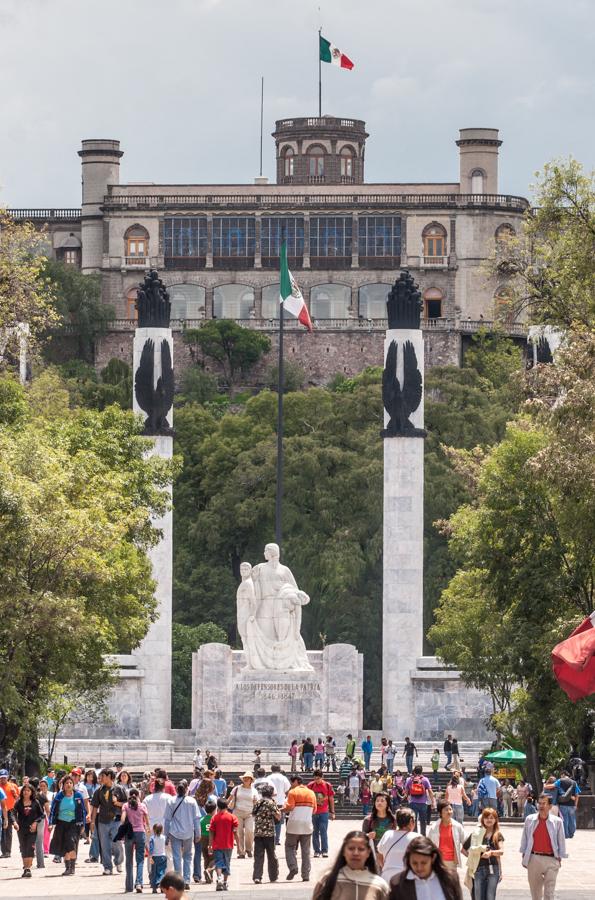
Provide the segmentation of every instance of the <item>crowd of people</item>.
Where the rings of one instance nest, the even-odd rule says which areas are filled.
[[[493,900],[503,876],[500,813],[509,786],[498,781],[484,760],[476,790],[470,788],[463,771],[453,767],[458,753],[445,763],[451,778],[442,792],[417,763],[406,776],[394,768],[393,742],[386,740],[382,764],[376,772],[369,771],[373,750],[362,743],[363,761],[359,761],[354,739],[348,736],[343,759],[349,762],[348,773],[340,764],[337,789],[324,776],[329,754],[307,740],[290,745],[290,770],[286,775],[276,763],[266,772],[260,751],[255,751],[252,771],[245,771],[236,784],[224,776],[213,754],[195,751],[193,777],[175,785],[161,767],[134,781],[121,763],[104,769],[98,765],[50,772],[42,779],[24,777],[20,785],[4,770],[0,770],[1,856],[11,856],[13,831],[17,834],[25,878],[31,877],[34,862],[42,869],[48,856],[64,865],[63,876],[75,874],[81,841],[90,848],[85,863],[100,865],[104,876],[124,872],[124,891],[142,893],[147,886],[172,898],[181,897],[191,882],[215,885],[215,891],[227,891],[234,849],[239,859],[251,858],[253,883],[262,884],[265,865],[270,883],[282,877],[276,848],[284,841],[286,880],[310,881],[311,857],[329,857],[328,827],[346,790],[349,797],[363,802],[362,828],[347,835],[332,867],[313,890],[316,900],[356,900],[358,885],[380,899],[390,894],[393,900],[427,897],[450,900],[462,896],[456,869],[466,864],[465,881],[475,900]],[[534,805],[531,786],[522,781],[515,790],[525,821],[520,847],[533,899],[551,898],[562,859],[566,856],[565,840],[574,834],[578,785],[568,772],[549,778]],[[465,832],[464,810],[477,801],[470,833]],[[424,894],[421,884],[429,879],[442,890]]]

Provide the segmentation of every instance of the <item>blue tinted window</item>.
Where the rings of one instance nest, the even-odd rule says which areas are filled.
[[[255,250],[255,220],[251,217],[213,217],[213,257],[253,257]]]
[[[284,232],[287,242],[288,257],[302,257],[304,250],[304,217],[266,217],[261,218],[261,256],[266,257],[279,257]]]
[[[363,257],[399,257],[401,253],[401,218],[396,216],[364,216],[359,218],[359,255]]]
[[[205,257],[207,250],[207,222],[206,217],[169,217],[164,219],[164,257]]]
[[[350,257],[352,253],[352,217],[321,217],[315,216],[310,218],[310,257]]]

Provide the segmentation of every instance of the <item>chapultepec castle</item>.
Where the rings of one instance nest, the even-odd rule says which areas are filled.
[[[501,143],[497,129],[462,128],[457,142],[461,172],[457,183],[365,183],[365,122],[328,116],[278,120],[274,134],[276,150],[276,185],[261,177],[246,185],[163,185],[120,181],[122,151],[118,140],[83,140],[79,154],[82,166],[82,205],[80,209],[9,209],[12,218],[46,226],[53,256],[88,273],[101,273],[102,299],[116,315],[97,342],[95,363],[100,369],[114,356],[131,363],[137,286],[148,268],[157,269],[171,296],[177,375],[193,360],[181,333],[212,318],[232,319],[271,335],[272,351],[255,372],[256,380],[274,362],[279,310],[279,252],[283,234],[287,238],[289,262],[303,293],[316,329],[311,336],[293,322],[287,322],[286,357],[299,363],[310,383],[321,383],[339,372],[350,377],[369,365],[382,365],[387,293],[402,267],[410,270],[422,292],[426,365],[460,364],[466,343],[480,327],[490,329],[496,321],[509,336],[525,341],[527,326],[506,316],[503,288],[487,277],[485,265],[500,241],[517,232],[529,201],[498,192],[498,156]]]

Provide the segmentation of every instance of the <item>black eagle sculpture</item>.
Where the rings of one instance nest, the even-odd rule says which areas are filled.
[[[138,368],[135,375],[135,394],[138,405],[147,416],[144,427],[144,435],[156,435],[173,436],[173,430],[168,421],[167,416],[173,404],[174,392],[174,375],[170,348],[167,340],[162,340],[160,348],[161,358],[161,373],[155,386],[154,376],[155,342],[151,339],[147,339],[144,344]]]
[[[402,344],[403,362],[403,384],[401,385],[397,376],[398,343],[394,340],[389,344],[382,380],[382,392],[383,404],[390,418],[386,429],[381,432],[382,437],[409,436],[425,437],[426,431],[415,427],[410,420],[411,414],[417,410],[421,402],[423,393],[422,377],[418,366],[416,353],[413,343],[408,340]]]

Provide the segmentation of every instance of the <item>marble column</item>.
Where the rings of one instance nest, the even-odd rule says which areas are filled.
[[[423,555],[424,411],[423,401],[424,357],[423,336],[418,322],[405,321],[408,327],[389,327],[385,340],[385,361],[392,343],[396,344],[396,376],[402,402],[411,404],[411,386],[421,381],[421,398],[416,408],[407,410],[407,424],[391,434],[390,417],[385,409],[384,455],[383,528],[383,733],[394,740],[401,741],[407,736],[414,738],[415,709],[413,675],[423,648]],[[411,363],[411,346],[415,352],[416,372]],[[391,304],[389,300],[389,326],[395,324],[394,314],[391,322]],[[405,347],[409,356],[408,372],[405,362]]]

